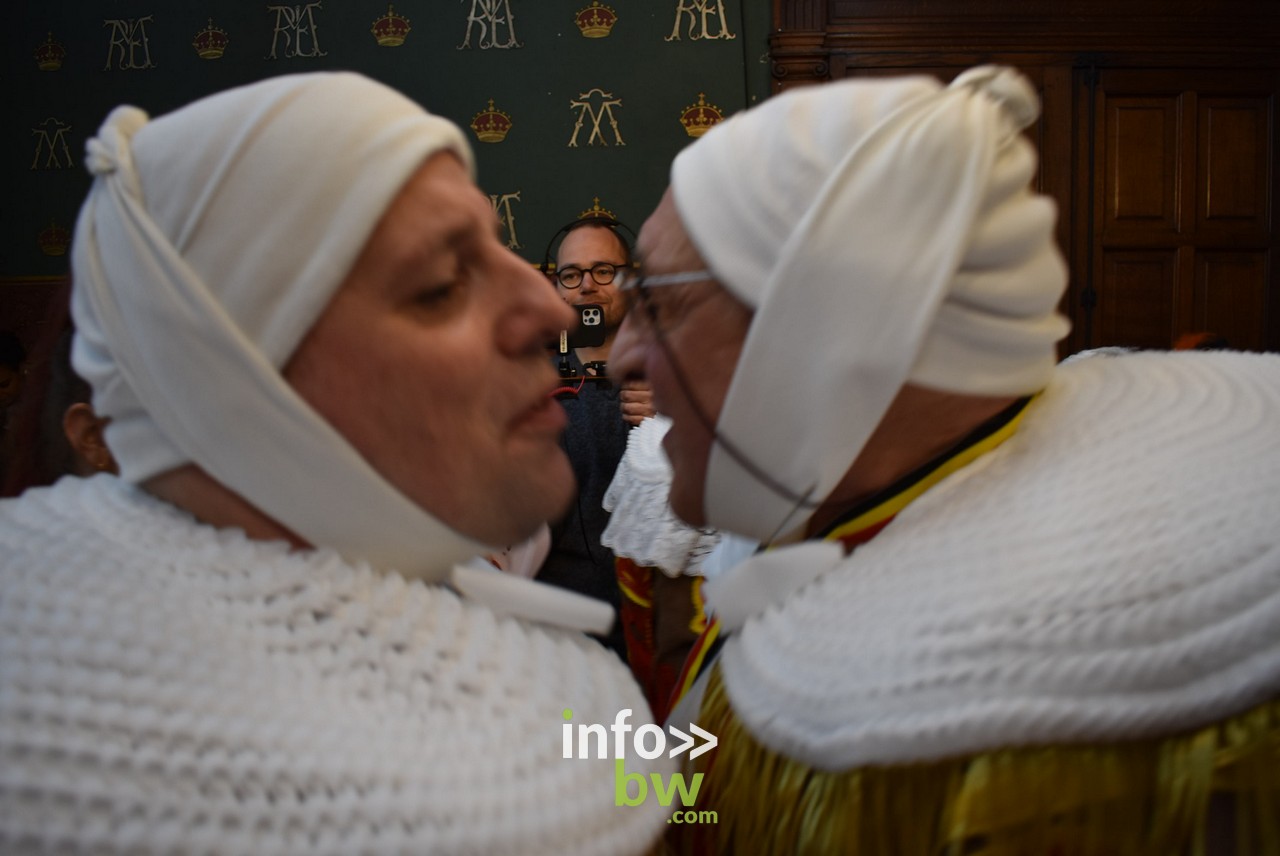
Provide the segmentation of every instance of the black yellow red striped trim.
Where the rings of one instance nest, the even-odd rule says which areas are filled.
[[[936,484],[1002,444],[1016,432],[1033,397],[1024,397],[973,431],[953,449],[924,465],[844,514],[819,536],[824,540],[841,540],[847,543],[861,532],[876,526],[882,528],[898,513],[913,501]],[[855,542],[861,543],[871,539],[863,537]]]
[[[718,620],[713,616],[707,621],[706,628],[692,646],[672,691],[667,710],[672,711],[680,700],[687,694],[702,672],[704,664],[714,661],[713,653],[718,652],[720,645],[720,626]]]

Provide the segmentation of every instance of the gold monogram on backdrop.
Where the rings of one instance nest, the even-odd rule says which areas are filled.
[[[591,122],[591,129],[587,141],[587,145],[595,145],[598,138],[600,145],[609,145],[601,129],[602,122],[607,118],[614,135],[616,146],[625,146],[613,108],[622,106],[622,100],[597,87],[579,94],[578,98],[570,102],[570,110],[577,109],[577,115],[572,135],[568,143],[568,147],[578,147],[578,135],[588,118]]]
[[[54,117],[48,117],[36,127],[31,129],[32,134],[36,139],[36,145],[30,170],[65,169],[73,168],[74,164],[66,140],[66,133],[71,130],[72,126]]]
[[[113,70],[113,63],[116,70],[146,69],[155,67],[150,56],[146,25],[153,20],[153,16],[149,15],[135,19],[105,19],[102,26],[110,28],[107,56],[104,70]]]
[[[680,30],[682,22],[686,23],[686,35],[692,40],[715,39],[733,39],[737,36],[729,31],[723,0],[678,0],[675,21],[670,35],[664,39],[670,41],[680,40]]]
[[[321,50],[318,38],[318,26],[315,16],[315,11],[323,9],[321,1],[297,5],[275,5],[267,7],[268,11],[276,13],[270,54],[266,58],[274,60],[278,58],[278,51],[282,51],[279,55],[285,58],[304,57],[320,57],[327,56],[327,52]]]
[[[514,15],[510,7],[510,0],[472,0],[471,9],[467,19],[467,27],[464,39],[457,49],[470,49],[473,29],[477,31],[476,47],[481,50],[518,48],[523,46],[516,38],[514,27]]]
[[[517,236],[515,214],[512,208],[512,202],[520,202],[520,191],[510,193],[488,194],[492,207],[498,216],[500,225],[506,236],[505,245],[511,249],[518,249],[522,248]]]

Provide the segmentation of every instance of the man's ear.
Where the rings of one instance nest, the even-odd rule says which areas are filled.
[[[104,430],[110,418],[100,418],[88,403],[74,403],[64,412],[63,422],[64,434],[78,457],[96,471],[119,472],[113,456],[105,443]]]

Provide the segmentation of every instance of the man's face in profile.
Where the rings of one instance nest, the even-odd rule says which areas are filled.
[[[563,410],[549,394],[557,382],[543,344],[575,321],[575,313],[550,291],[536,271],[502,245],[491,206],[453,154],[436,154],[411,178],[384,214],[349,275],[286,366],[285,378],[377,471],[408,498],[465,536],[498,546],[520,541],[566,508],[574,490],[571,468],[557,441],[566,421]]]
[[[604,316],[604,325],[607,330],[617,330],[626,314],[626,304],[614,281],[603,285],[595,280],[602,273],[596,266],[604,264],[620,270],[627,264],[627,258],[619,238],[611,229],[601,226],[581,226],[568,233],[561,242],[557,255],[557,272],[562,272],[569,267],[580,272],[580,283],[577,288],[567,288],[557,280],[557,289],[563,299],[571,305],[596,304],[601,305]],[[598,274],[591,274],[594,268]]]
[[[673,511],[686,522],[697,527],[707,524],[704,501],[707,466],[715,440],[711,427],[717,424],[752,318],[751,310],[710,277],[697,281],[648,289],[624,322],[611,350],[610,373],[619,382],[632,378],[645,378],[652,385],[654,407],[673,422],[662,443],[674,471],[668,500]],[[642,275],[688,273],[706,270],[707,266],[689,238],[669,189],[640,231],[636,247],[642,263]]]

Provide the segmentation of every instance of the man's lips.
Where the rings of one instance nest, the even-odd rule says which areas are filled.
[[[529,406],[517,414],[512,423],[512,430],[517,432],[546,433],[558,436],[567,426],[568,419],[564,409],[551,394],[550,389]]]

